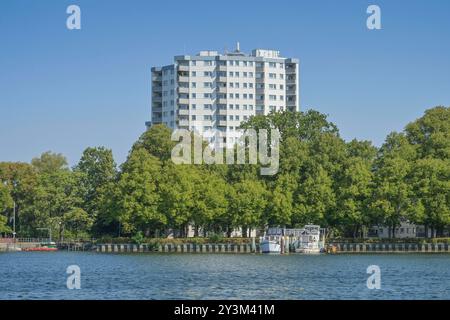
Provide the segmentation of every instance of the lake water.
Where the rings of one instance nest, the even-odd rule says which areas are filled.
[[[266,255],[226,254],[107,254],[80,252],[20,252],[16,253],[0,253],[0,299],[450,299],[450,255],[441,254],[333,255],[308,256],[304,255],[270,256]],[[69,290],[66,286],[67,275],[66,268],[70,265],[79,265],[81,272],[81,290]],[[381,289],[369,290],[365,282],[369,276],[366,272],[369,265],[379,265],[381,272]]]

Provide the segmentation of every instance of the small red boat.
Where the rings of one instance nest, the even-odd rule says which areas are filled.
[[[21,250],[23,251],[56,251],[59,249],[55,248],[40,247],[37,247],[33,248],[25,248]]]
[[[56,251],[58,250],[57,246],[55,242],[48,242],[44,243],[41,243],[39,247],[25,248],[22,249],[22,251]]]

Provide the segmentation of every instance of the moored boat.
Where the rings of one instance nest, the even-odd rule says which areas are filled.
[[[305,225],[302,229],[271,228],[267,229],[260,241],[261,253],[285,253],[292,252],[306,254],[317,254],[325,252],[324,243],[324,239],[325,229],[321,229],[319,225]]]
[[[320,226],[316,225],[305,225],[305,227],[298,233],[296,241],[293,244],[295,253],[314,254],[318,254],[324,252],[324,242],[321,238],[321,231]]]
[[[58,250],[57,246],[55,242],[43,242],[37,247],[25,248],[21,250],[23,251],[56,251]]]
[[[261,238],[260,243],[261,248],[261,252],[267,254],[277,254],[281,253],[281,240],[276,237],[275,237],[266,236]]]

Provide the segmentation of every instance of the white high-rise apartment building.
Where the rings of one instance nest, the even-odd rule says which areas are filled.
[[[230,53],[220,54],[215,51],[202,51],[196,56],[174,56],[174,64],[152,68],[152,112],[151,121],[147,122],[147,126],[162,123],[173,129],[185,129],[194,130],[203,134],[211,130],[219,130],[228,134],[234,132],[242,122],[254,115],[267,114],[273,111],[287,110],[296,111],[300,110],[299,97],[299,63],[297,59],[280,57],[279,51],[256,49],[249,55],[240,52],[238,43],[236,51]]]

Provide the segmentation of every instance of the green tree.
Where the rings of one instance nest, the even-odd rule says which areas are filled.
[[[148,232],[151,230],[155,231],[166,226],[167,221],[167,217],[158,210],[160,205],[160,194],[158,188],[159,181],[161,180],[161,162],[155,157],[149,154],[144,148],[133,150],[127,161],[123,164],[120,178],[117,185],[119,197],[116,199],[117,203],[115,207],[117,219],[121,222],[124,233],[128,234],[132,234],[139,231]]]
[[[81,206],[82,201],[79,190],[80,184],[78,175],[68,170],[62,169],[61,170],[47,173],[41,173],[38,177],[37,182],[32,199],[23,209],[23,221],[26,225],[29,233],[33,234],[37,228],[52,228],[53,234],[58,233],[61,240],[64,227],[64,215],[69,212]]]
[[[16,203],[16,230],[19,235],[26,236],[30,226],[24,221],[22,224],[22,215],[23,209],[33,204],[37,183],[38,175],[35,168],[29,164],[25,163],[4,162],[0,162],[0,182],[4,185],[5,184],[13,201]],[[5,211],[8,220],[11,220],[13,212],[11,204]]]
[[[227,193],[227,186],[225,181],[220,176],[204,170],[199,169],[199,173],[191,177],[194,183],[194,198],[192,210],[192,221],[196,228],[196,234],[198,234],[198,227],[202,227],[206,236],[206,232],[211,230],[218,231],[218,226],[215,225],[216,222],[223,220],[227,212],[228,203],[226,195]]]
[[[63,222],[65,230],[69,231],[76,239],[81,235],[87,235],[91,228],[94,220],[87,212],[80,208],[75,208],[63,214]]]
[[[152,126],[145,132],[141,135],[137,142],[133,145],[131,153],[137,149],[143,148],[149,152],[149,154],[161,160],[161,161],[165,161],[171,158],[171,153],[173,148],[177,142],[171,140],[171,136],[172,132],[170,128],[162,124],[157,124]]]
[[[372,179],[371,164],[359,157],[351,157],[344,163],[342,172],[339,178],[337,190],[337,201],[338,223],[345,229],[350,230],[353,237],[357,237],[358,235],[362,235],[362,228],[370,222],[367,214],[368,210],[368,203],[372,192],[371,187]]]
[[[353,237],[363,234],[363,227],[370,224],[370,217],[368,214],[368,208],[372,193],[373,176],[372,171],[372,166],[377,150],[369,141],[359,141],[355,139],[345,145],[345,156],[341,160],[340,170],[335,173],[334,183],[336,196],[336,208],[334,213],[331,217],[331,224],[337,226],[346,234]]]
[[[301,140],[307,141],[323,133],[329,133],[334,135],[338,135],[338,130],[335,124],[327,120],[327,116],[315,110],[309,110],[305,112],[294,112],[290,111],[272,112],[268,115],[260,115],[254,116],[245,122],[241,124],[241,128],[246,129],[250,128],[257,129],[269,129],[274,128],[278,129],[281,135],[281,139],[284,140],[288,137],[295,137]]]
[[[412,187],[414,192],[414,196],[419,202],[417,207],[422,210],[422,214],[414,219],[416,223],[421,223],[430,228],[432,237],[436,237],[436,235],[442,235],[444,228],[450,226],[450,162],[439,159],[426,158],[417,160],[413,165],[412,174]]]
[[[381,148],[377,157],[374,163],[375,172],[374,181],[374,191],[372,200],[370,205],[372,212],[372,221],[375,223],[388,225],[389,236],[394,238],[396,229],[402,221],[408,220],[412,217],[416,216],[417,210],[408,178],[411,171],[411,165],[415,155],[415,149],[407,140],[404,134],[394,133],[388,135],[385,142]]]
[[[111,226],[105,222],[109,219],[104,215],[108,212],[104,210],[108,195],[109,189],[113,187],[117,177],[117,172],[116,165],[114,161],[112,151],[103,147],[87,148],[84,152],[79,162],[74,169],[75,172],[80,174],[80,180],[83,202],[81,206],[95,222],[94,230],[98,234],[110,230]]]
[[[421,158],[431,157],[447,161],[450,157],[450,107],[439,106],[425,111],[425,115],[415,121],[408,124],[405,129],[406,135],[411,144],[417,146],[418,157]]]
[[[192,219],[192,209],[194,206],[195,180],[191,178],[197,174],[194,166],[188,165],[175,165],[171,162],[163,168],[162,180],[160,184],[160,191],[161,199],[160,210],[166,214],[168,221],[168,225],[180,231],[181,236],[187,236],[188,226]]]
[[[12,208],[13,204],[13,201],[8,188],[3,184],[1,180],[0,181],[0,233],[4,233],[11,232],[11,230],[7,225],[7,217],[3,215],[6,210]]]
[[[52,153],[51,151],[46,151],[48,152],[43,153],[40,157],[32,159],[31,164],[36,168],[38,172],[43,173],[49,173],[61,170],[68,170],[68,166],[67,159],[61,154]]]
[[[241,226],[243,235],[245,238],[247,235],[248,228],[253,228],[265,226],[265,223],[262,218],[267,205],[268,193],[263,182],[252,180],[244,180],[234,184],[233,188],[230,192],[230,198],[229,213],[232,217],[233,227]]]
[[[287,226],[291,225],[292,216],[294,213],[294,194],[298,187],[296,178],[294,175],[282,174],[277,177],[275,182],[271,184],[271,191],[268,197],[269,199],[267,207],[265,220],[271,225],[280,226]]]
[[[6,185],[2,183],[1,179],[0,182],[0,213],[2,213],[6,211],[8,209],[12,208],[13,204],[13,200],[10,194],[10,191]]]
[[[303,172],[298,181],[298,187],[294,196],[294,212],[292,218],[292,223],[295,225],[302,225],[312,223],[326,225],[328,215],[334,210],[336,199],[333,188],[333,180],[321,164],[314,162],[313,159],[309,159],[306,164]]]

